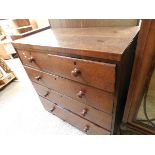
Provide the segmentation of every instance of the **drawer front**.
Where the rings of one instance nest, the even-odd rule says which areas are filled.
[[[50,108],[49,109],[50,112],[62,119],[74,126],[81,130],[82,131],[88,134],[95,135],[105,135],[110,134],[110,132],[86,120],[76,115],[71,112],[60,107],[46,99],[42,97],[40,97],[41,100],[44,106],[45,103],[46,107],[48,104]]]
[[[31,59],[30,61],[31,55],[29,51],[25,51],[17,50],[18,54],[20,59],[24,65],[30,65],[31,63],[30,64]]]
[[[113,94],[108,93],[92,87],[86,86],[76,82],[59,77],[54,75],[45,73],[41,71],[37,70],[27,67],[25,67],[26,70],[31,80],[35,82],[45,86],[70,97],[81,102],[96,108],[103,111],[111,114],[112,113],[113,103]]]
[[[97,110],[89,106],[75,100],[74,100],[71,98],[56,92],[38,84],[33,82],[33,84],[38,94],[43,97],[46,98],[52,102],[57,104],[62,107],[71,111],[92,122],[108,130],[111,130],[112,116],[112,115],[107,114],[103,112]]]
[[[115,90],[115,64],[110,64],[97,62],[86,60],[78,59],[55,55],[39,52],[31,52],[31,58],[27,58],[23,57],[26,59],[30,59],[30,61],[29,65],[44,71],[47,71],[60,76],[88,85],[104,90],[110,92],[114,92]],[[31,61],[31,59],[33,60],[35,61]]]

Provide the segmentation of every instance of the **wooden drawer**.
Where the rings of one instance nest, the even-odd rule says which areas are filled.
[[[65,79],[54,75],[50,74],[34,69],[27,67],[25,67],[26,70],[31,80],[47,87],[53,89],[57,91],[81,102],[96,108],[103,111],[111,114],[112,113],[113,105],[113,94],[102,91],[98,89],[80,84],[80,83]]]
[[[22,62],[28,65],[32,66],[41,70],[50,72],[57,75],[88,85],[104,90],[110,92],[114,92],[115,90],[115,64],[110,64],[97,62],[86,60],[79,59],[49,54],[44,52],[31,52],[31,57],[25,57],[25,55],[29,55],[29,52],[25,51],[25,52],[20,51],[19,53],[22,53],[21,59],[25,59]],[[29,63],[27,63],[29,58],[30,59]]]
[[[101,135],[110,134],[110,132],[90,122],[76,115],[71,112],[60,107],[46,99],[42,97],[40,97],[41,101],[42,101],[43,105],[47,107],[48,104],[49,111],[53,113],[53,114],[66,121],[72,125],[76,127],[82,131],[88,134],[95,135]]]
[[[107,114],[105,113],[97,110],[89,106],[75,100],[74,100],[71,98],[56,92],[38,84],[33,82],[33,84],[38,94],[43,97],[46,98],[54,103],[58,104],[58,105],[75,113],[86,119],[87,119],[92,122],[108,130],[111,130],[112,116],[113,115]]]
[[[18,50],[18,54],[20,59],[24,65],[30,65],[31,64],[29,59],[31,56],[30,52],[28,51],[26,51]]]

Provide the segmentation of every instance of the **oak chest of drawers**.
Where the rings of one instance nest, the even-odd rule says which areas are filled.
[[[117,132],[118,126],[121,120],[124,108],[130,78],[136,42],[136,36],[138,31],[138,27],[133,27],[90,28],[73,28],[49,29],[26,37],[15,41],[13,44],[21,60],[28,75],[42,102],[45,109],[88,134],[116,134]]]

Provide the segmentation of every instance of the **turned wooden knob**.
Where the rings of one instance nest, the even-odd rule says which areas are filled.
[[[54,105],[50,110],[50,112],[53,112],[54,111],[56,107]]]
[[[36,76],[35,78],[38,82],[41,78],[41,76]]]
[[[78,97],[81,98],[86,94],[84,92],[80,90],[77,94]]]
[[[31,57],[29,58],[28,59],[30,63],[31,63],[35,61],[36,60],[32,57]]]
[[[85,131],[83,132],[87,132],[89,129],[90,128],[89,125],[86,125],[83,130]]]
[[[81,74],[81,73],[80,69],[75,68],[75,69],[71,71],[71,74],[75,77],[76,77]]]
[[[45,97],[47,97],[48,96],[50,92],[48,90],[44,96]]]
[[[84,108],[81,113],[82,116],[85,116],[87,114],[88,110],[89,109]]]

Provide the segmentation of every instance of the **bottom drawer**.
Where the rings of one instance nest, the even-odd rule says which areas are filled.
[[[79,102],[71,98],[49,89],[45,87],[33,82],[33,86],[34,86],[38,94],[43,97],[49,100],[54,103],[55,103],[59,106],[64,108],[92,122],[110,131],[111,130],[112,116],[112,115],[107,114],[103,112],[93,108],[85,104]]]
[[[91,135],[106,135],[108,134],[109,136],[110,132],[106,130],[105,130],[98,126],[78,116],[60,107],[46,99],[40,96],[41,102],[42,100],[43,105],[45,108],[45,109],[62,119],[84,132]]]

